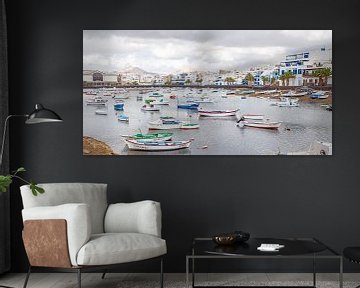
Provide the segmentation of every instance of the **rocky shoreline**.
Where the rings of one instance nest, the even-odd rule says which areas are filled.
[[[83,136],[83,155],[116,155],[118,154],[114,153],[110,146],[103,142],[88,136]]]

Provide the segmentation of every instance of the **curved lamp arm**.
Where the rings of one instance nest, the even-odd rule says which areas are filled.
[[[10,119],[16,117],[21,117],[26,118],[30,115],[24,114],[22,115],[11,115],[7,116],[5,120],[4,125],[3,135],[1,148],[0,153],[0,169],[2,165],[2,164],[4,149],[6,139],[6,135],[8,123]]]

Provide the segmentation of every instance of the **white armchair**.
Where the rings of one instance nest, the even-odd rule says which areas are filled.
[[[161,238],[161,211],[159,203],[152,201],[144,201],[126,204],[124,203],[107,205],[107,184],[77,183],[56,183],[38,185],[45,189],[45,194],[34,197],[28,185],[22,186],[21,191],[24,208],[22,212],[24,224],[23,239],[30,265],[24,285],[26,287],[31,271],[35,268],[44,267],[63,271],[78,272],[78,287],[81,288],[81,271],[107,270],[118,264],[143,260],[159,257],[161,264],[160,281],[163,288],[163,280],[162,257],[167,252],[166,241]]]

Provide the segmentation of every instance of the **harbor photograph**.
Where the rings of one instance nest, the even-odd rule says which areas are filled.
[[[332,155],[332,117],[333,103],[332,30],[83,30],[83,155],[170,155],[292,155]]]

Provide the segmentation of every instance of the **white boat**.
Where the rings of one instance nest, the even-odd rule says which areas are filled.
[[[164,99],[164,98],[160,99],[157,99],[153,101],[151,101],[151,105],[169,105],[169,101]]]
[[[265,90],[256,92],[256,94],[271,94],[279,92],[275,89],[273,90]]]
[[[191,140],[183,141],[168,141],[158,142],[160,141],[152,142],[140,142],[136,140],[129,139],[125,139],[126,144],[127,144],[129,149],[131,150],[150,151],[168,151],[189,148],[191,144]]]
[[[245,126],[246,127],[260,128],[265,129],[269,129],[276,130],[280,127],[281,123],[281,122],[260,121],[251,121],[241,120],[239,121],[238,122],[238,126],[241,127]]]
[[[179,128],[182,129],[186,130],[191,129],[199,129],[200,127],[200,125],[195,123],[183,123],[181,127]]]
[[[214,101],[209,98],[204,98],[200,99],[193,99],[187,100],[187,102],[191,102],[199,104],[202,103],[214,103]]]
[[[144,111],[160,111],[160,109],[152,105],[145,105],[141,107],[141,110]]]
[[[298,99],[294,100],[296,99],[288,99],[287,97],[287,101],[281,101],[276,103],[278,107],[299,107]]]
[[[325,99],[329,97],[330,96],[326,94],[326,91],[315,91],[309,96],[313,99]]]
[[[238,109],[232,110],[209,110],[199,109],[198,112],[199,112],[199,116],[206,117],[224,117],[235,116]]]
[[[95,114],[100,115],[107,115],[108,114],[107,110],[97,110],[96,109]]]
[[[264,119],[264,115],[254,114],[245,114],[241,116],[244,117],[245,120],[262,120]]]
[[[164,130],[179,129],[182,127],[183,123],[179,121],[164,121],[160,119],[156,121],[150,121],[148,122],[148,126],[150,130]]]
[[[86,104],[88,105],[105,106],[105,105],[107,101],[108,100],[103,99],[100,97],[95,97],[95,98],[88,100],[86,100]]]
[[[301,92],[289,91],[286,93],[282,94],[282,96],[287,97],[299,97],[304,96],[308,94],[307,92]]]
[[[127,99],[130,97],[128,95],[116,94],[118,95],[115,95],[114,94],[113,99],[117,100],[115,99]]]

